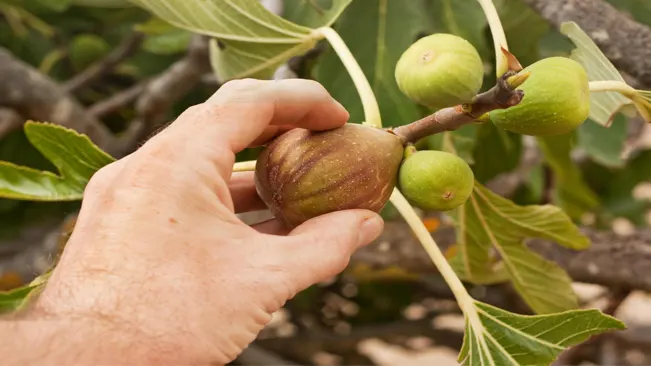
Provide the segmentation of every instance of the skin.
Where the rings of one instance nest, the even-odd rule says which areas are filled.
[[[350,115],[320,85],[312,81],[295,79],[280,81],[239,80],[225,84],[207,102],[190,108],[133,154],[99,171],[87,186],[78,222],[58,265],[44,289],[25,311],[0,322],[0,357],[3,365],[216,365],[230,363],[252,341],[286,301],[308,287],[338,274],[346,267],[353,251],[379,237],[384,223],[376,213],[364,210],[349,210],[319,216],[288,232],[273,220],[252,226],[245,225],[235,214],[264,208],[253,186],[253,173],[231,173],[236,153],[249,146],[257,145],[292,127],[325,130],[343,125]]]

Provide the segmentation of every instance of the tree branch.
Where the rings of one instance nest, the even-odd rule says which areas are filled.
[[[647,86],[651,84],[651,28],[639,23],[604,0],[523,0],[543,17],[556,27],[566,21],[574,21],[590,36],[617,68],[620,68]]]
[[[136,123],[143,125],[141,138],[148,134],[159,125],[165,122],[165,118],[169,108],[195,86],[201,82],[204,75],[211,70],[208,54],[208,40],[202,36],[195,36],[185,57],[175,63],[164,72],[148,83],[136,105],[138,117]]]
[[[141,82],[130,87],[94,104],[88,108],[88,113],[92,115],[96,118],[101,118],[116,111],[137,100],[141,95],[147,86],[147,82]]]
[[[414,143],[430,135],[447,131],[453,131],[467,124],[476,122],[482,116],[491,111],[499,109],[505,109],[519,104],[524,96],[524,91],[515,89],[527,79],[529,73],[524,73],[515,77],[513,73],[509,72],[499,79],[496,85],[489,90],[476,96],[470,104],[451,107],[441,109],[432,114],[412,123],[394,128],[392,132],[401,137],[404,141]]]
[[[19,114],[28,119],[56,123],[87,135],[101,148],[110,153],[118,155],[121,153],[122,143],[100,121],[89,115],[81,105],[61,88],[58,84],[31,66],[16,58],[5,49],[0,47],[0,98],[0,106],[12,108]]]
[[[578,251],[567,249],[552,242],[538,239],[530,240],[528,244],[534,251],[555,262],[565,269],[574,281],[590,283],[623,289],[635,289],[651,291],[651,272],[647,269],[651,267],[651,229],[640,229],[630,236],[622,237],[612,232],[603,232],[583,227],[582,231],[592,240],[592,245],[589,249]],[[353,257],[353,261],[360,262],[372,268],[398,267],[415,274],[429,274],[436,273],[436,269],[429,260],[424,251],[407,226],[401,222],[386,222],[383,234],[372,244],[359,250]],[[450,227],[437,231],[434,236],[441,247],[445,249],[456,240],[454,228]]]
[[[127,37],[104,59],[92,65],[63,85],[64,92],[71,93],[87,86],[111,72],[117,66],[124,60],[137,52],[145,37],[144,33],[134,32]]]

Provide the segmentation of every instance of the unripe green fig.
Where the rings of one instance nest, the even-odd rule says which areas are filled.
[[[399,169],[399,188],[406,198],[414,205],[424,210],[441,211],[447,211],[457,208],[466,202],[471,195],[474,185],[474,175],[468,164],[461,158],[448,152],[432,150],[424,150],[413,153],[406,158]]]
[[[489,113],[490,120],[497,126],[505,130],[516,133],[535,136],[549,136],[567,133],[577,128],[588,118],[590,105],[589,81],[585,69],[577,62],[567,57],[549,57],[541,60],[525,68],[523,72],[530,72],[528,79],[518,89],[524,90],[524,98],[518,105],[505,109],[495,110]]]
[[[395,68],[395,78],[400,90],[411,99],[416,102],[435,110],[470,102],[477,94],[482,86],[484,69],[482,61],[476,49],[467,40],[455,35],[442,33],[438,33],[421,38],[411,45],[401,56]]]
[[[397,176],[404,152],[403,141],[392,133],[378,128],[357,124],[348,123],[339,128],[318,132],[299,128],[290,130],[275,139],[261,152],[256,163],[255,180],[257,192],[277,219],[289,228],[293,228],[310,219],[331,212],[348,209],[366,209],[378,212],[385,206],[397,182]]]

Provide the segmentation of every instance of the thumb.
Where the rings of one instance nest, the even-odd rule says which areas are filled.
[[[326,214],[307,221],[293,230],[285,239],[284,248],[287,252],[285,257],[289,261],[287,268],[298,282],[299,291],[314,284],[328,279],[338,274],[346,268],[353,253],[360,247],[368,244],[377,238],[382,232],[384,225],[382,218],[376,213],[368,210],[346,210]]]

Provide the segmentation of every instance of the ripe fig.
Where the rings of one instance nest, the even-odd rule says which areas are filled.
[[[275,217],[290,229],[314,217],[331,212],[347,209],[366,209],[378,212],[385,206],[397,182],[397,177],[404,150],[403,141],[393,133],[373,127],[350,123],[338,128],[319,132],[302,129],[293,129],[276,138],[261,152],[256,163],[255,182],[258,193]]]
[[[468,164],[458,156],[447,152],[431,150],[422,150],[409,155],[403,162],[399,171],[399,187],[401,191],[410,202],[421,209],[437,211],[448,211],[458,207],[466,202],[472,192],[474,184],[474,175]]]
[[[484,69],[482,61],[476,49],[467,40],[455,35],[442,33],[438,33],[421,38],[410,46],[402,55],[396,65],[395,76],[399,89],[412,100],[423,105],[435,110],[470,102],[477,94],[482,86]]]
[[[567,57],[551,57],[540,60],[522,70],[530,72],[530,76],[518,89],[523,90],[525,94],[524,99],[518,105],[505,109],[496,110],[489,113],[490,120],[497,126],[511,132],[535,136],[549,136],[567,133],[575,129],[588,118],[590,103],[589,81],[585,69],[577,62]]]

